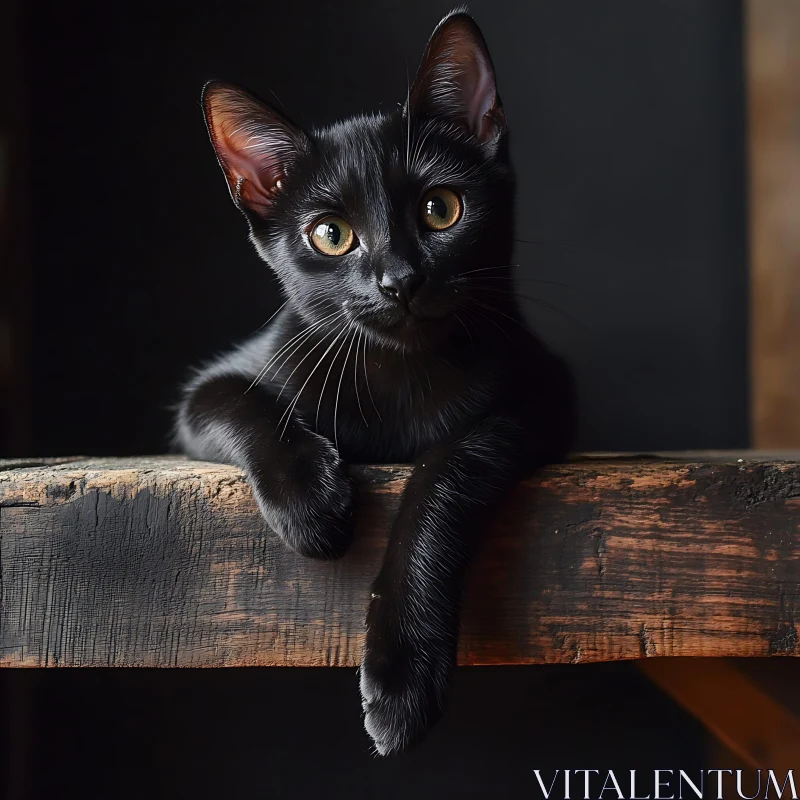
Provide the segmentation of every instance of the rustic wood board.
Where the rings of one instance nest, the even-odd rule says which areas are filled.
[[[63,463],[0,463],[0,664],[7,666],[354,666],[359,662],[370,583],[378,569],[391,519],[409,472],[406,466],[358,467],[360,531],[347,557],[334,563],[313,562],[287,552],[262,522],[247,484],[236,468],[160,456],[156,458],[74,460]],[[693,456],[678,459],[592,457],[549,469],[520,485],[496,520],[471,576],[463,626],[461,662],[465,664],[577,663],[656,656],[757,656],[798,654],[795,609],[800,607],[800,463],[745,454]]]

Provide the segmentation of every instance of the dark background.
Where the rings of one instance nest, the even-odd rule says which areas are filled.
[[[0,794],[4,799],[74,797],[84,800],[167,800],[180,799],[337,800],[544,800],[532,770],[539,769],[548,786],[555,769],[613,769],[624,787],[630,768],[640,769],[641,795],[652,794],[653,769],[683,769],[695,777],[703,766],[704,734],[699,724],[668,699],[630,663],[573,666],[461,668],[450,712],[419,749],[397,759],[374,758],[360,722],[355,670],[315,668],[212,670],[13,670],[15,691],[28,690],[17,708],[6,754],[11,767],[0,774]],[[579,778],[573,777],[573,798],[583,798]],[[552,798],[561,798],[561,783]]]
[[[202,125],[198,92],[211,76],[236,80],[267,97],[272,92],[306,126],[402,102],[427,37],[451,2],[368,0],[286,2],[106,3],[20,3],[4,117],[12,146],[6,172],[13,201],[4,207],[9,258],[6,299],[12,331],[0,456],[164,452],[177,388],[188,367],[262,325],[279,302],[274,284],[246,239],[246,225],[231,204]],[[529,0],[525,3],[477,1],[469,5],[488,39],[509,121],[520,186],[519,223],[521,275],[566,283],[570,288],[525,283],[525,290],[563,309],[567,317],[531,304],[531,319],[546,339],[567,356],[577,373],[582,397],[582,449],[737,448],[748,444],[746,351],[747,331],[742,10],[733,0]],[[603,667],[460,670],[452,713],[422,750],[405,760],[373,761],[360,726],[355,677],[351,671],[76,672],[0,675],[9,736],[6,797],[37,797],[58,790],[82,797],[225,797],[248,791],[271,797],[367,797],[536,797],[532,768],[693,768],[704,756],[704,733],[628,664]]]
[[[124,454],[164,452],[170,427],[170,408],[188,368],[259,327],[278,305],[276,289],[246,238],[246,224],[231,203],[204,129],[199,104],[200,87],[211,76],[239,81],[264,96],[275,96],[305,125],[323,124],[357,111],[390,108],[403,99],[428,36],[452,2],[367,0],[284,2],[104,3],[31,3],[25,7],[22,61],[28,80],[27,166],[20,179],[32,211],[28,259],[30,309],[22,364],[15,385],[27,391],[28,431],[15,437],[15,455]],[[538,242],[517,246],[521,275],[566,283],[570,289],[526,282],[524,290],[560,307],[569,318],[529,303],[531,319],[547,341],[566,355],[577,372],[582,400],[582,449],[668,449],[747,446],[745,182],[741,7],[730,0],[542,0],[522,3],[477,1],[470,5],[489,42],[512,132],[512,148],[519,175],[518,237]]]

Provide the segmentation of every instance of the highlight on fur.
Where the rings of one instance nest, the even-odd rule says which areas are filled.
[[[278,278],[285,301],[274,317],[251,338],[202,367],[186,385],[177,417],[177,440],[190,456],[238,465],[244,472],[268,527],[299,555],[323,559],[342,557],[353,537],[354,493],[346,466],[351,462],[414,462],[414,471],[403,496],[366,615],[366,643],[359,678],[366,731],[381,756],[405,751],[419,742],[444,711],[457,659],[459,614],[464,574],[495,508],[522,473],[565,456],[572,435],[574,408],[572,381],[566,366],[526,327],[513,286],[514,176],[508,153],[508,129],[488,48],[474,20],[458,9],[436,26],[403,107],[389,113],[358,116],[306,132],[269,104],[231,84],[212,82],[204,90],[203,107],[211,141],[235,205],[244,213],[255,249]]]

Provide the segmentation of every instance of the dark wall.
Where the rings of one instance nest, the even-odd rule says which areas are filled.
[[[29,4],[25,50],[30,80],[30,162],[26,177],[34,204],[28,353],[32,423],[25,454],[164,451],[177,385],[188,367],[257,328],[277,305],[275,288],[246,239],[246,226],[231,204],[203,128],[198,100],[200,88],[208,77],[227,77],[278,99],[304,124],[323,123],[356,111],[390,107],[402,100],[431,28],[452,2],[241,2],[148,4],[86,2]],[[729,0],[503,1],[477,0],[470,4],[494,55],[520,177],[519,236],[537,243],[518,245],[523,277],[565,283],[570,289],[526,280],[519,289],[560,307],[569,318],[531,303],[531,318],[549,341],[568,356],[577,370],[583,401],[583,448],[665,448],[742,446],[747,443],[746,326],[741,9]]]
[[[198,100],[201,86],[210,76],[234,79],[267,96],[273,91],[300,122],[312,124],[402,101],[431,28],[452,3],[438,0],[248,3],[238,0],[151,5],[130,0],[50,3],[27,3],[24,37],[30,157],[17,198],[32,197],[29,291],[19,293],[31,322],[19,384],[28,386],[31,425],[13,454],[134,453],[164,451],[177,386],[189,366],[258,327],[278,304],[276,289],[246,239],[246,226],[230,202],[204,132]],[[567,317],[531,303],[531,320],[574,363],[583,395],[583,448],[737,447],[747,443],[746,319],[741,8],[729,0],[531,0],[524,2],[476,0],[471,5],[494,55],[520,179],[519,230],[521,276],[567,284],[569,289],[525,279],[519,290],[560,307]],[[452,711],[421,750],[404,760],[383,763],[368,757],[353,671],[256,671],[159,674],[138,671],[0,676],[8,738],[5,796],[27,798],[73,791],[75,796],[202,796],[244,788],[269,797],[360,797],[533,796],[532,768],[693,767],[702,753],[703,733],[627,664],[604,667],[460,672]]]

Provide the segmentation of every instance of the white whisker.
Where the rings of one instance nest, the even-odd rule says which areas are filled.
[[[310,329],[306,329],[306,332],[302,338],[291,351],[285,357],[281,363],[272,374],[271,379],[274,380],[279,373],[294,354],[298,352],[300,348],[322,328],[326,326],[326,319],[329,320],[331,318],[327,318],[312,325]],[[344,312],[339,312],[333,316],[333,324],[338,319],[344,316]]]
[[[407,66],[407,92],[406,115],[407,126],[406,157],[406,169],[407,175],[410,171],[410,157],[411,135],[411,118],[410,95],[410,80]]]
[[[475,354],[475,347],[473,338],[471,333],[464,322],[459,315],[453,312],[455,317],[459,322],[462,326],[466,332],[469,338],[473,353],[473,357]]]
[[[380,413],[375,403],[371,390],[368,377],[366,362],[368,341],[368,337],[364,336],[363,361],[363,368],[367,389],[371,403],[381,423],[383,421]]]
[[[261,381],[271,365],[294,342],[305,334],[318,323],[312,323],[312,325],[306,328],[298,334],[292,337],[290,340],[280,347],[258,374],[245,392],[245,394],[248,392]],[[323,322],[343,312],[335,312],[317,322]]]
[[[332,330],[325,333],[325,335],[306,354],[295,366],[282,386],[275,400],[279,400],[291,380],[293,376],[308,357],[328,339],[332,335],[334,331]]]
[[[358,364],[358,355],[364,336],[363,328],[359,332],[359,337],[354,360],[354,386],[358,408],[366,427],[370,427],[365,415],[361,403],[358,388],[358,374],[357,370]]]
[[[294,409],[298,402],[301,395],[311,378],[327,355],[335,344],[345,327],[343,324],[333,341],[322,355],[291,402],[284,411],[276,426],[276,430],[285,419],[284,426],[279,436],[279,441],[284,435]]]
[[[481,268],[472,270],[462,273],[460,273],[459,277],[463,277],[475,273],[488,271],[495,270],[508,269],[518,266],[516,265],[503,265],[499,266],[494,266]]]
[[[278,308],[256,331],[259,331],[266,327],[274,318],[286,305],[288,303],[288,299],[281,304]]]
[[[324,393],[327,383],[336,360],[346,341],[346,336],[349,332],[352,326],[352,322],[350,322],[338,350],[337,350],[332,359],[321,388],[315,419],[315,428],[319,430],[319,416]]]
[[[493,307],[489,305],[481,303],[473,298],[470,298],[471,301],[488,310],[497,312],[511,321],[514,322],[531,335],[530,331],[521,323],[508,315],[504,314]],[[510,342],[514,343],[508,332],[487,314],[485,312],[477,311],[476,312],[493,324]]]
[[[341,389],[342,384],[349,356],[358,331],[354,328],[348,349],[343,363],[341,375],[338,383],[334,409],[334,444],[338,452],[338,445],[337,422],[338,408]]]

